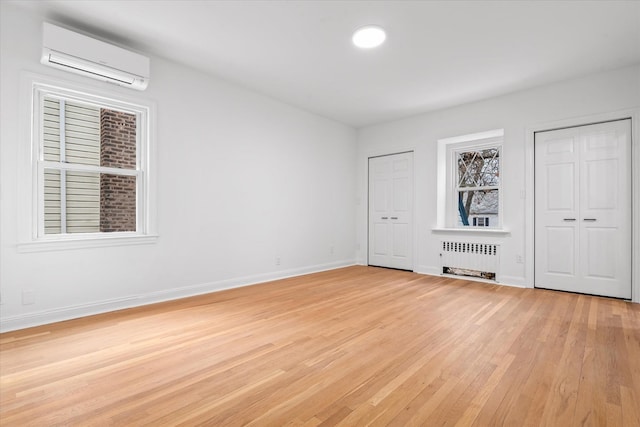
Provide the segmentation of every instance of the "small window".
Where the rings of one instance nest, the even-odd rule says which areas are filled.
[[[35,239],[64,239],[71,236],[96,238],[104,235],[125,236],[146,235],[149,231],[149,224],[146,219],[149,208],[148,155],[149,143],[147,130],[149,113],[148,107],[44,85],[34,84],[34,116],[33,165],[36,182],[35,225]]]
[[[444,229],[457,229],[478,228],[502,230],[501,166],[503,130],[499,129],[480,133],[442,139],[438,141],[438,227]]]

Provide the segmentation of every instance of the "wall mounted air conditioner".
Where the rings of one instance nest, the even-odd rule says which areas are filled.
[[[149,58],[107,43],[88,37],[48,23],[43,24],[43,47],[41,63],[53,67],[138,90],[143,90],[147,88],[149,80]]]

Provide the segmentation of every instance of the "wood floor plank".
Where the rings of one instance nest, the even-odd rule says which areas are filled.
[[[640,427],[640,305],[618,300],[543,290],[523,289],[370,267],[356,266],[32,328],[0,335],[0,426],[98,425],[131,426],[185,425],[224,426],[474,426],[611,426]]]

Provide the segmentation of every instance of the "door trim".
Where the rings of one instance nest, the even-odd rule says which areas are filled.
[[[415,198],[416,194],[415,177],[416,173],[415,164],[415,149],[406,149],[397,151],[372,154],[368,154],[366,157],[366,168],[367,172],[366,183],[366,196],[367,200],[366,207],[366,265],[370,266],[369,253],[370,240],[369,227],[369,221],[370,197],[369,199],[370,190],[369,186],[370,180],[370,159],[395,155],[411,153],[413,154],[412,180],[412,225],[411,229],[412,237],[412,264],[411,271],[416,272],[417,246],[417,237],[415,232],[416,228],[416,207]]]
[[[525,261],[525,287],[534,288],[535,254],[534,242],[535,238],[535,206],[534,202],[535,186],[534,164],[535,152],[535,133],[539,132],[627,119],[631,119],[631,191],[632,197],[631,204],[632,208],[631,219],[632,241],[632,269],[631,273],[632,289],[632,301],[640,304],[640,166],[640,115],[640,107],[636,108],[557,121],[545,122],[527,126],[525,132]]]

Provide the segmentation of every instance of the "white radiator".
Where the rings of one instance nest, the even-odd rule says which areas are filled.
[[[495,280],[499,269],[499,245],[495,244],[447,241],[441,241],[441,265],[443,274],[453,274],[457,275],[481,277],[486,279]]]

